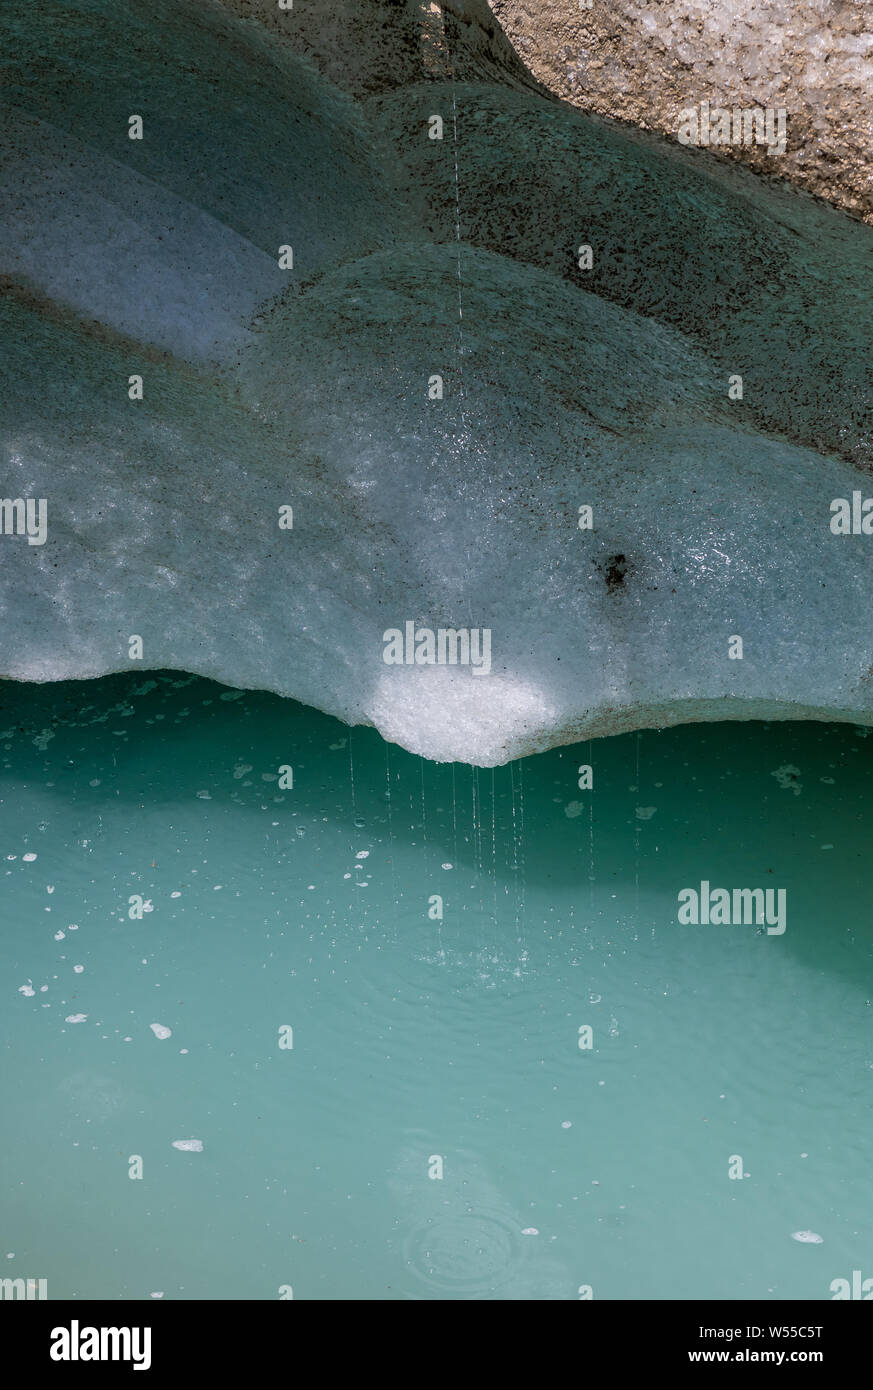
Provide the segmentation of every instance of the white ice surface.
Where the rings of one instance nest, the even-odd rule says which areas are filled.
[[[59,87],[50,81],[56,36],[40,10],[12,0],[15,64],[0,144],[10,195],[0,246],[2,496],[47,499],[47,543],[0,534],[0,675],[38,682],[134,669],[176,668],[300,699],[434,759],[491,764],[587,736],[708,718],[831,718],[873,723],[873,537],[831,534],[831,499],[871,493],[869,354],[863,292],[873,265],[871,230],[793,194],[495,82],[460,88],[437,81],[357,105],[272,37],[209,6],[157,4],[145,30],[129,3],[91,7],[100,21]],[[489,628],[493,670],[384,664],[383,633],[411,621],[425,628]],[[426,112],[458,110],[459,145],[426,141]],[[586,237],[596,243],[600,277],[576,273],[573,248]],[[144,148],[126,140],[123,122],[149,98]],[[136,29],[124,101],[109,79]],[[293,240],[298,273],[278,272],[274,250]],[[744,400],[728,401],[728,376],[744,374]],[[577,528],[581,505],[594,507],[594,530]],[[144,400],[127,398],[132,374],[143,375]],[[444,377],[444,400],[427,397],[432,375]],[[731,636],[743,636],[743,660],[728,659]],[[131,636],[143,638],[143,662],[128,658]],[[280,507],[291,505],[294,529],[279,529]]]

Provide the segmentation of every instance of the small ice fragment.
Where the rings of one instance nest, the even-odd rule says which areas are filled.
[[[151,1030],[157,1038],[162,1040],[171,1036],[171,1029],[158,1023],[154,1023],[150,1025]]]
[[[449,870],[453,868],[453,865],[450,863],[444,863],[440,866],[445,870]]]
[[[564,1121],[561,1127],[568,1130],[571,1126],[572,1122]]]
[[[806,1230],[793,1233],[791,1238],[802,1243],[819,1244],[823,1243],[823,1238],[810,1230]]]
[[[65,939],[65,933],[60,930],[54,934],[54,940],[59,941]]]
[[[355,857],[360,860],[369,857],[369,851],[364,850],[357,852]]]
[[[28,984],[20,986],[18,991],[27,997],[32,997],[36,994],[30,982]]]
[[[25,853],[22,857],[24,862],[31,862],[35,861],[37,857],[37,853]]]
[[[191,1152],[203,1152],[203,1142],[198,1139],[187,1139],[185,1140],[172,1141],[172,1146],[182,1151]]]
[[[157,1299],[164,1297],[163,1291],[150,1292],[150,1297]]]
[[[80,964],[73,966],[74,973],[83,973],[84,969],[84,966]]]
[[[199,790],[196,794],[198,798],[203,799],[211,799],[211,795],[208,790]]]
[[[798,780],[801,774],[799,768],[790,764],[784,764],[769,774],[777,780],[778,785],[783,789],[791,789],[796,796],[801,795],[802,785]]]
[[[656,812],[657,808],[653,806],[649,806],[647,807],[635,807],[636,818],[643,821],[649,820]]]
[[[536,1228],[531,1227],[522,1229],[521,1234],[526,1235],[538,1235],[540,1231]]]
[[[82,1022],[87,1020],[87,1014],[80,1013],[72,1015],[66,1017],[65,1022],[73,1024]]]

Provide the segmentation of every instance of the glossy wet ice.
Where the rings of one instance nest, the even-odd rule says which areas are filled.
[[[833,1279],[873,1275],[868,1141],[873,1080],[873,931],[864,893],[871,819],[868,740],[849,726],[736,724],[688,727],[579,744],[489,771],[429,763],[296,704],[188,678],[144,675],[46,687],[2,686],[0,848],[5,888],[0,950],[3,1115],[2,1276],[47,1278],[49,1298],[197,1298],[490,1299],[664,1298],[829,1298]],[[702,883],[787,890],[787,930],[779,937],[753,925],[679,925],[677,895]],[[579,789],[582,765],[593,767],[593,789]]]

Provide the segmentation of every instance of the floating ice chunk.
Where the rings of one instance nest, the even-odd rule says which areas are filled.
[[[531,1236],[539,1235],[540,1231],[536,1228],[531,1227],[522,1229],[521,1234],[526,1235],[533,1235]]]
[[[179,1150],[187,1152],[202,1152],[204,1147],[202,1141],[198,1139],[187,1139],[185,1140],[172,1141],[172,1146]]]
[[[27,984],[20,986],[18,992],[22,993],[26,997],[32,997],[36,994],[31,982]]]
[[[86,1021],[88,1015],[83,1013],[78,1013],[66,1017],[65,1022],[75,1024]]]
[[[790,764],[784,764],[770,774],[782,789],[791,789],[795,795],[800,795],[802,791],[802,785],[798,780],[801,774],[799,768]]]
[[[162,1040],[168,1038],[172,1035],[172,1030],[158,1023],[152,1023],[150,1027],[156,1037],[157,1038]]]
[[[22,857],[24,862],[32,862],[36,860],[38,854],[30,852],[31,853],[25,853]]]
[[[805,1230],[796,1232],[792,1234],[792,1239],[801,1243],[816,1244],[823,1244],[823,1238],[819,1235],[810,1230]]]

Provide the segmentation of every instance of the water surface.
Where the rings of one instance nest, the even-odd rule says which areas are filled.
[[[873,1270],[869,1137],[873,1091],[873,929],[864,885],[873,823],[867,730],[817,724],[711,724],[598,740],[488,771],[426,762],[308,708],[166,672],[40,687],[0,686],[0,850],[5,886],[0,950],[3,1143],[2,1274],[48,1279],[49,1298],[106,1298],[364,1299],[579,1299],[724,1298],[828,1299],[831,1280]],[[787,927],[679,925],[677,894],[700,884],[787,889]],[[579,790],[580,765],[593,766],[594,789]],[[197,1138],[202,1152],[173,1147]]]

